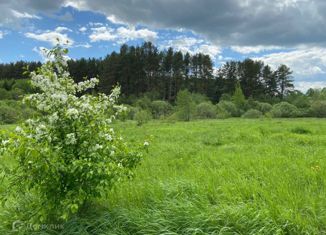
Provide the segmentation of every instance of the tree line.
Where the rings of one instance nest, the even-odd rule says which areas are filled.
[[[186,89],[193,93],[199,93],[208,97],[212,102],[217,102],[224,96],[233,94],[238,83],[239,83],[246,98],[251,98],[264,101],[278,100],[282,100],[288,93],[294,89],[292,78],[292,71],[285,65],[281,65],[274,70],[263,62],[250,59],[246,59],[243,61],[229,61],[222,65],[219,69],[215,70],[213,62],[209,55],[201,53],[193,54],[177,51],[172,48],[162,51],[150,42],[146,42],[139,46],[134,46],[122,45],[119,52],[113,52],[109,54],[104,58],[83,58],[76,60],[70,60],[68,63],[70,72],[72,76],[77,82],[82,81],[86,77],[94,77],[98,76],[100,83],[98,89],[100,92],[109,93],[112,87],[117,84],[121,85],[122,93],[126,101],[142,96],[145,94],[152,98],[174,102],[179,91]],[[20,62],[5,64],[0,64],[0,79],[19,79],[28,77],[28,73],[24,73],[25,70],[32,71],[41,66],[41,62],[30,62],[18,61]]]

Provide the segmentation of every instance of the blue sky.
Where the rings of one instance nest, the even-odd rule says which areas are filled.
[[[70,52],[69,56],[74,59],[84,57],[104,57],[110,52],[119,50],[120,44],[138,45],[145,41],[151,41],[162,50],[171,46],[177,50],[193,53],[202,52],[210,55],[217,68],[227,60],[240,60],[247,58],[259,59],[275,68],[282,63],[287,64],[293,70],[296,88],[304,91],[310,87],[321,87],[326,86],[326,48],[324,44],[326,37],[321,30],[310,31],[312,26],[321,28],[319,23],[324,20],[323,13],[318,14],[317,10],[322,7],[315,5],[322,1],[312,0],[275,0],[274,4],[270,5],[269,1],[241,0],[217,1],[203,0],[201,4],[191,0],[172,0],[168,1],[156,0],[123,1],[83,0],[70,1],[64,0],[53,2],[30,0],[13,1],[0,4],[0,62],[5,63],[20,60],[44,60],[41,48],[49,48],[56,44],[56,37],[62,42],[66,42]],[[301,15],[297,15],[299,10]]]

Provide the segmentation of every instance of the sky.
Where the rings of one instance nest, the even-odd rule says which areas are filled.
[[[113,51],[118,51],[121,44],[138,45],[145,41],[151,41],[162,50],[172,47],[183,52],[195,53],[200,52],[211,55],[216,69],[228,60],[242,60],[246,58],[261,60],[275,68],[281,64],[285,64],[293,70],[293,77],[296,89],[304,91],[310,88],[326,87],[326,13],[326,0],[166,0],[58,0],[54,1],[36,0],[0,0],[0,63],[7,63],[19,60],[32,61],[44,61],[45,57],[42,49],[52,47],[57,44],[57,39],[68,47],[70,52],[69,56],[73,59],[84,57],[104,57]]]

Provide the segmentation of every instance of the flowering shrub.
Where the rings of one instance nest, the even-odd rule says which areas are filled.
[[[11,184],[9,194],[23,196],[33,194],[37,199],[37,203],[33,207],[35,214],[31,220],[36,221],[42,221],[52,218],[68,219],[72,214],[76,213],[83,204],[89,199],[103,195],[117,182],[123,178],[132,176],[132,170],[139,162],[141,158],[140,148],[147,147],[148,143],[141,145],[138,150],[131,151],[121,137],[117,136],[111,125],[112,120],[124,108],[115,104],[120,92],[119,88],[115,88],[109,96],[102,94],[95,96],[85,94],[87,90],[95,87],[99,80],[94,78],[75,84],[67,71],[66,55],[67,51],[58,46],[49,52],[49,57],[55,59],[46,63],[35,72],[31,73],[32,84],[41,92],[25,96],[24,101],[42,114],[39,118],[26,121],[21,127],[17,127],[14,133],[9,140],[2,141],[2,151],[16,159],[16,167],[7,175]]]

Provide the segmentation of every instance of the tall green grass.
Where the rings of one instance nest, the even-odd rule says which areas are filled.
[[[136,172],[136,176],[132,181],[122,182],[113,189],[109,196],[88,206],[77,216],[63,225],[63,230],[28,232],[26,234],[326,234],[326,119],[251,120],[229,119],[223,120],[167,123],[161,122],[151,122],[140,127],[133,122],[120,123],[116,124],[128,141],[137,142],[141,139],[151,139],[151,146],[141,165]],[[0,210],[0,234],[14,234],[9,226],[10,218],[5,210]]]

